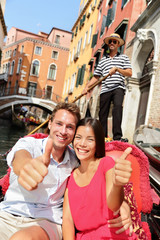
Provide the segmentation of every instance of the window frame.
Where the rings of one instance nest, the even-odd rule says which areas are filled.
[[[22,58],[20,58],[19,57],[17,66],[17,70],[16,74],[20,74],[20,72],[22,64]]]
[[[34,54],[40,56],[42,55],[42,47],[38,46],[35,46],[35,49]],[[35,51],[38,49],[39,49],[40,49],[40,53],[39,54],[39,50],[38,51],[38,52]]]
[[[56,81],[54,80],[56,80],[57,66],[55,63],[51,63],[49,66],[48,72],[48,76],[47,79],[52,80]],[[51,68],[52,65],[55,66],[55,69],[52,69]],[[54,70],[54,76],[52,76],[53,74],[51,71],[52,70],[53,71]]]
[[[51,58],[57,60],[58,60],[59,52],[54,50],[53,49]],[[57,53],[57,57],[55,59],[53,56],[53,52],[56,53]]]
[[[38,59],[34,59],[32,62],[30,75],[38,77],[39,76],[40,66],[40,61]],[[34,73],[33,74],[33,69],[35,61],[36,62],[38,62],[38,64],[36,68],[35,69],[35,70],[37,73],[38,74]],[[36,69],[37,69],[37,70],[36,71]]]

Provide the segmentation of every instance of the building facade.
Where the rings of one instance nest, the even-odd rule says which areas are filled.
[[[31,96],[36,97],[40,97],[52,100],[56,102],[62,100],[62,88],[64,81],[66,67],[68,59],[70,42],[72,34],[70,32],[56,28],[52,28],[49,34],[41,32],[37,34],[32,33],[19,29],[12,27],[8,33],[7,37],[6,44],[3,49],[2,68],[3,73],[7,74],[7,86],[5,90],[5,94],[19,94]]]
[[[5,8],[6,0],[1,0],[0,3],[0,66],[1,68],[2,53],[3,45],[5,36],[7,35],[7,31],[4,18],[4,14]],[[2,91],[3,93],[3,90],[5,87],[7,83],[7,79],[5,78],[5,74],[1,75],[0,76],[0,95]]]
[[[63,95],[65,96],[66,100],[70,102],[74,101],[76,97],[80,95],[85,85],[90,77],[90,60],[92,52],[91,43],[92,45],[92,36],[95,31],[97,15],[98,14],[97,10],[98,0],[81,0],[80,6],[79,15],[72,29],[73,35],[72,33],[72,38],[70,47],[70,51],[67,68],[66,69],[65,82],[63,90]],[[85,109],[84,110],[86,101],[84,97],[76,102],[80,107],[82,116],[84,115]]]
[[[160,128],[160,90],[159,92],[160,84],[160,22],[160,0],[149,0],[147,4],[146,8],[131,27],[131,31],[135,32],[135,36],[128,44],[127,49],[131,54],[131,61],[133,69],[133,73],[132,77],[128,82],[128,89],[125,100],[124,111],[123,126],[124,132],[132,141],[133,134],[136,128],[143,124],[148,125],[152,125],[153,127]]]
[[[92,76],[98,62],[107,50],[107,46],[104,43],[104,38],[114,32],[118,33],[125,41],[125,45],[120,48],[119,51],[126,54],[130,58],[133,70],[133,74],[131,78],[126,78],[126,92],[123,107],[123,115],[122,126],[124,137],[127,137],[131,143],[132,142],[135,129],[142,124],[151,124],[156,127],[159,127],[159,111],[157,111],[157,104],[159,104],[159,94],[155,91],[157,91],[159,73],[158,69],[159,49],[159,33],[158,26],[160,23],[159,6],[160,2],[151,0],[101,0],[97,1],[81,1],[80,8],[81,10],[78,18],[72,29],[73,34],[70,51],[70,56],[66,72],[64,90],[64,94],[67,100],[72,101],[78,96],[80,95],[85,85]],[[100,87],[95,87],[89,102],[90,110],[92,117],[98,117],[99,105],[99,95]],[[82,97],[76,102],[80,107],[83,118],[84,118],[88,104],[88,101],[86,97]],[[90,45],[86,48],[82,49],[85,44],[86,35],[85,33],[92,22],[93,28]],[[110,132],[109,135],[112,136],[112,119],[110,116],[109,127]],[[87,15],[88,11],[90,14],[88,20],[82,20],[82,16]],[[95,4],[94,13],[89,11],[91,4]],[[83,65],[85,65],[85,71],[80,71],[81,67],[83,70]],[[79,39],[82,39],[80,46],[78,43]],[[91,16],[94,16],[90,23]],[[81,47],[79,52],[79,46]]]

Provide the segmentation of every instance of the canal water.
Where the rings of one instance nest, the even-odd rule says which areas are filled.
[[[8,167],[7,165],[6,158],[6,154],[13,146],[17,141],[20,138],[26,135],[30,132],[36,127],[34,126],[30,126],[26,129],[24,129],[16,128],[15,126],[13,127],[10,121],[5,119],[0,119],[0,177],[4,175],[5,174]]]

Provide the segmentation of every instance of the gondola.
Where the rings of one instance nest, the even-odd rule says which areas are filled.
[[[12,106],[12,125],[19,128],[25,128],[27,125],[26,118],[22,116],[19,115],[19,116],[15,113],[13,104]]]
[[[150,164],[160,171],[160,129],[158,128],[153,127],[149,125],[142,125],[138,128],[137,128],[134,134],[133,138],[134,144],[144,152],[148,158],[150,162]]]

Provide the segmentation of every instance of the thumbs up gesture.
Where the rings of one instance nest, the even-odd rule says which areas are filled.
[[[29,191],[33,190],[37,188],[38,184],[42,182],[44,178],[48,173],[48,166],[50,163],[50,157],[53,147],[53,143],[51,138],[49,138],[46,144],[45,153],[40,156],[34,159],[29,159],[29,155],[30,155],[27,151],[28,159],[22,167],[19,173],[18,183],[25,188],[25,189]]]
[[[122,186],[129,182],[129,180],[131,176],[132,171],[131,162],[127,160],[126,161],[127,156],[131,153],[132,149],[131,147],[130,147],[126,149],[120,157],[121,158],[119,158],[115,160],[115,164],[113,174],[113,184],[117,186]]]

